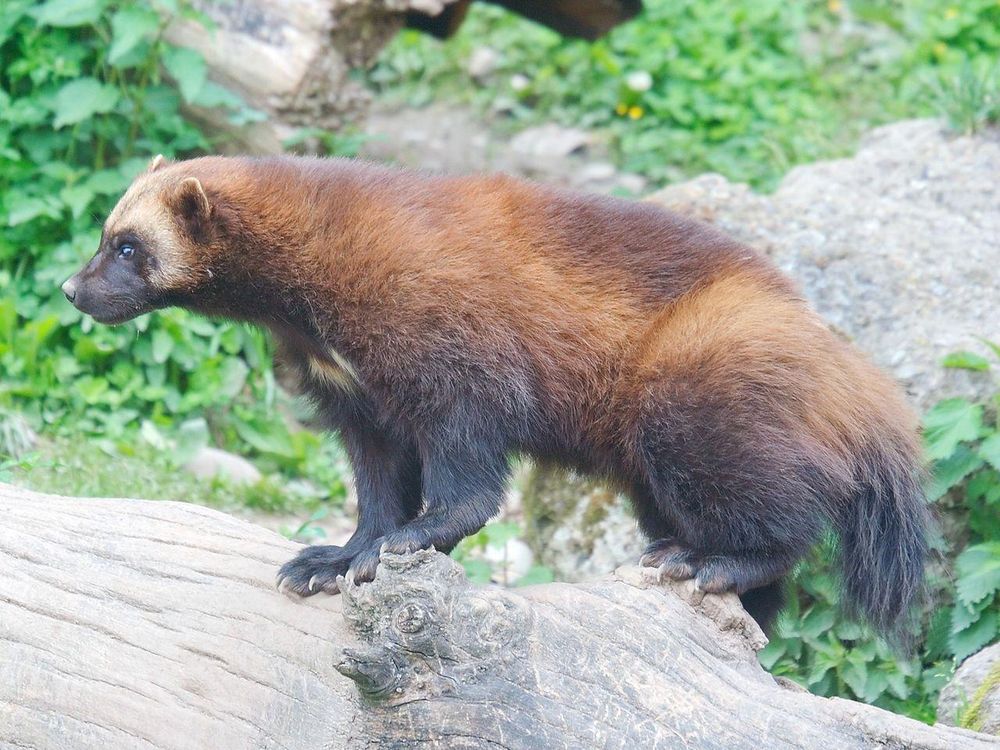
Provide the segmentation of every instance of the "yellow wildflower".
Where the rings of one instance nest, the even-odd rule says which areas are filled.
[[[643,116],[644,112],[640,106],[633,106],[628,109],[628,115],[631,119],[636,120]]]
[[[624,103],[619,102],[616,108],[616,112],[619,116],[623,116],[627,114],[628,110],[628,106]]]
[[[933,54],[938,58],[943,58],[946,54],[948,50],[948,46],[943,42],[939,41],[933,45],[932,50]]]
[[[959,9],[953,6],[946,9],[944,15],[945,19],[951,20],[959,16]]]
[[[829,12],[839,14],[843,9],[843,4],[841,0],[828,0],[827,4]]]

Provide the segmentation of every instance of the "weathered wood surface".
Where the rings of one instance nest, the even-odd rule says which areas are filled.
[[[374,583],[346,588],[345,596],[292,600],[274,590],[274,572],[297,546],[265,530],[208,509],[180,503],[54,497],[0,484],[0,748],[292,748],[727,748],[998,748],[1000,740],[958,729],[926,726],[856,702],[822,699],[779,684],[758,666],[754,654],[764,637],[732,596],[701,596],[686,584],[659,585],[638,568],[622,568],[607,579],[579,585],[554,584],[515,590],[473,587],[453,560],[434,552],[385,557]]]
[[[281,152],[282,142],[302,128],[319,128],[335,131],[365,113],[370,97],[361,84],[348,77],[352,68],[368,65],[403,24],[408,10],[434,15],[454,0],[238,0],[229,3],[216,0],[193,0],[191,5],[211,19],[214,29],[197,20],[178,19],[167,29],[167,37],[173,44],[198,50],[206,59],[211,79],[240,95],[253,108],[266,114],[265,121],[239,126],[231,125],[223,111],[193,107],[193,113],[214,129],[229,135],[231,149],[261,153]]]

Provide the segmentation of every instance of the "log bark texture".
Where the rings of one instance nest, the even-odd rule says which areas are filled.
[[[472,586],[454,560],[434,552],[384,556],[375,582],[357,587],[346,584],[343,596],[289,600],[274,589],[275,570],[297,547],[271,532],[211,510],[183,503],[55,497],[0,484],[0,748],[219,748],[696,748],[893,748],[980,749],[1000,747],[996,738],[950,727],[930,727],[860,703],[816,697],[775,680],[758,666],[754,653],[766,640],[734,596],[701,595],[688,584],[660,584],[639,568],[624,567],[605,579],[579,585],[553,584],[514,590]]]
[[[248,105],[266,115],[266,119],[257,123],[233,125],[222,110],[193,107],[191,111],[212,129],[230,136],[232,149],[260,153],[280,153],[283,141],[304,127],[335,131],[365,114],[370,97],[363,87],[348,76],[353,68],[368,65],[403,25],[408,10],[434,16],[455,0],[235,0],[226,3],[215,0],[192,0],[192,6],[212,20],[212,29],[199,20],[178,19],[167,29],[167,38],[175,45],[200,51],[207,63],[211,79],[240,95]]]

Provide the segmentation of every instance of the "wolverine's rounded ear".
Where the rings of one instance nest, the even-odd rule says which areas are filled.
[[[211,212],[211,205],[199,179],[195,177],[186,177],[178,184],[176,195],[178,212],[186,218],[192,219],[201,216],[208,217]]]
[[[211,217],[212,209],[209,199],[199,179],[195,177],[187,177],[180,181],[175,189],[173,197],[173,208],[180,219],[196,234],[204,233],[208,228],[208,223]]]
[[[157,154],[150,162],[147,168],[147,173],[152,173],[169,164],[166,158],[161,154]]]

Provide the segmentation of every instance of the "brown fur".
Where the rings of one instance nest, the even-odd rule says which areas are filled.
[[[606,477],[632,493],[643,530],[660,542],[646,559],[668,571],[692,571],[706,588],[756,589],[780,578],[828,524],[838,529],[863,571],[845,567],[849,592],[877,625],[887,628],[912,599],[924,546],[915,422],[894,384],[825,327],[768,259],[709,227],[648,205],[553,190],[505,177],[434,177],[341,160],[207,158],[154,166],[131,187],[105,226],[106,243],[130,233],[147,239],[152,307],[172,304],[264,325],[274,333],[284,358],[335,428],[342,430],[362,485],[396,497],[389,507],[362,496],[360,542],[348,552],[305,555],[283,571],[300,594],[338,586],[324,570],[373,572],[372,545],[449,547],[484,523],[497,509],[508,454],[518,452]],[[874,551],[859,514],[874,514],[897,558]],[[874,594],[863,591],[862,575],[905,575],[905,591],[883,580]]]

